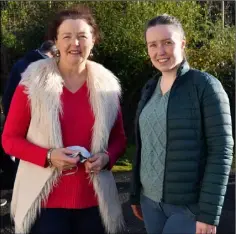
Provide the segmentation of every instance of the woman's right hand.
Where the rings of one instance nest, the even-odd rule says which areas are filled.
[[[142,212],[140,205],[131,205],[131,207],[135,216],[139,219],[143,221],[143,217]]]
[[[62,171],[65,170],[67,170],[77,166],[77,164],[79,161],[79,156],[75,158],[69,157],[68,155],[75,153],[75,151],[65,148],[56,148],[58,149],[53,149],[51,153],[51,161],[52,165]]]

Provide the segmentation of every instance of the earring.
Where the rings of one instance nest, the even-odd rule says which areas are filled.
[[[93,53],[91,49],[89,57],[92,58],[93,57]]]
[[[57,64],[59,63],[60,57],[60,52],[56,47],[54,50],[54,56],[53,56]]]
[[[56,54],[55,52],[56,56],[56,57],[60,57],[60,52],[57,48],[56,50]]]

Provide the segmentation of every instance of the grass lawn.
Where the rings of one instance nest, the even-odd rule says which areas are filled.
[[[121,157],[113,167],[112,170],[114,172],[124,172],[131,171],[132,169],[132,159],[135,153],[135,146],[133,145],[128,145],[128,146],[124,155],[124,156]]]

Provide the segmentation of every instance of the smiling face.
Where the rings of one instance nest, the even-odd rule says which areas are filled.
[[[165,25],[161,24],[148,28],[146,32],[146,39],[148,51],[149,56],[153,65],[159,70],[163,73],[169,72],[174,70],[183,61],[184,55],[185,41],[178,28],[173,25]]]
[[[80,64],[86,61],[90,53],[92,48],[93,48],[95,39],[94,39],[92,31],[92,26],[88,25],[86,21],[82,19],[67,19],[62,22],[57,31],[57,38],[55,42],[57,48],[60,52],[60,61],[70,66]]]

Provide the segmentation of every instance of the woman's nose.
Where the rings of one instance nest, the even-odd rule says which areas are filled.
[[[75,39],[74,42],[75,45],[78,46],[80,45],[78,44],[80,44],[78,39]]]
[[[160,57],[160,55],[164,55],[165,54],[165,50],[163,46],[161,44],[160,47],[159,45],[157,49],[157,53]]]

